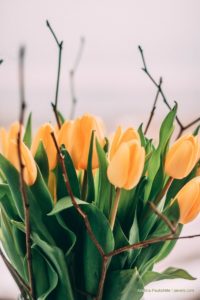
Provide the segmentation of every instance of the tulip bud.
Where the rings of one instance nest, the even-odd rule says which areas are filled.
[[[48,122],[40,127],[33,141],[32,145],[31,150],[34,156],[35,156],[36,153],[40,142],[42,142],[48,158],[49,168],[51,170],[53,170],[55,168],[57,160],[57,151],[51,135],[51,131],[55,133],[54,128]]]
[[[186,135],[177,140],[172,146],[169,150],[166,156],[165,166],[165,170],[167,174],[173,178],[180,179],[185,178],[192,170],[196,164],[200,156],[200,144],[199,140],[197,136],[195,137],[192,135]]]
[[[74,163],[76,169],[78,170],[87,168],[89,151],[91,140],[92,132],[94,131],[95,136],[98,140],[101,146],[103,146],[105,142],[103,131],[103,127],[100,120],[88,114],[81,117],[82,118],[78,118],[73,122],[65,123],[61,129],[59,137],[59,143],[63,142],[70,154]],[[93,147],[92,162],[92,168],[94,169],[98,167],[98,158],[96,148],[94,143]]]
[[[143,171],[145,159],[145,149],[141,146],[138,134],[135,130],[130,128],[123,135],[120,126],[117,130],[112,143],[110,151],[110,162],[107,171],[107,175],[110,182],[117,187],[122,188],[129,190],[136,186],[139,181]]]
[[[8,140],[8,135],[7,131],[3,128],[0,128],[0,153],[2,153],[5,157],[6,152],[7,154]]]
[[[8,132],[3,128],[0,128],[0,151],[6,158],[7,156],[8,146],[11,140],[17,142],[17,139],[20,127],[19,124],[19,122],[16,122],[12,124],[11,125]],[[22,126],[22,130],[23,132],[23,128]]]
[[[21,153],[22,163],[24,167],[23,172],[23,178],[27,185],[33,185],[37,177],[37,169],[36,164],[33,157],[31,152],[26,145],[22,142],[20,144],[20,149]],[[13,164],[18,171],[20,171],[19,155],[18,150],[18,146],[16,141],[12,140],[9,143],[8,147],[7,156],[6,158]]]
[[[178,193],[174,199],[177,199],[178,201],[180,212],[180,218],[179,222],[182,224],[185,224],[190,222],[194,219],[196,218],[200,211],[200,176],[198,176],[189,181]]]

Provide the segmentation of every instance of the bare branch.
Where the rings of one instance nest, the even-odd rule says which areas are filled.
[[[144,132],[146,134],[148,130],[154,115],[155,109],[156,111],[156,106],[160,92],[160,90],[162,83],[162,77],[160,77],[159,84],[159,89],[158,87],[156,95],[153,105],[152,110],[151,110],[149,118]]]
[[[75,109],[77,102],[77,98],[75,90],[75,76],[78,69],[78,67],[79,67],[83,52],[85,43],[85,38],[81,36],[79,48],[77,54],[74,64],[73,68],[71,69],[69,74],[70,82],[70,87],[71,97],[72,105],[70,115],[70,119],[73,119],[75,114]]]
[[[20,99],[20,103],[19,126],[19,130],[17,138],[17,144],[18,154],[20,169],[20,190],[22,198],[24,211],[25,225],[26,245],[27,265],[28,271],[28,275],[30,287],[30,293],[33,299],[35,299],[34,283],[33,276],[32,262],[31,247],[31,241],[30,236],[31,232],[30,217],[30,212],[29,203],[27,197],[25,185],[24,180],[24,166],[22,158],[21,150],[22,130],[23,125],[24,121],[24,116],[26,105],[25,101],[24,88],[24,62],[25,48],[21,47],[19,53],[19,77]]]
[[[55,102],[53,103],[51,103],[55,116],[59,129],[61,126],[60,120],[57,108],[58,106],[58,99],[59,87],[60,79],[61,63],[62,57],[63,41],[59,41],[57,37],[48,20],[47,19],[46,24],[53,36],[55,40],[58,47],[58,63],[57,80],[56,85],[55,98]]]

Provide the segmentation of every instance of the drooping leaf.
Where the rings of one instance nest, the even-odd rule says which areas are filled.
[[[105,285],[103,299],[106,300],[129,300],[131,299],[138,300],[142,298],[144,288],[143,283],[138,272],[136,268],[134,269],[123,270],[115,271],[111,272],[107,275]]]
[[[148,271],[142,276],[142,280],[143,280],[145,286],[150,283],[156,281],[158,281],[168,279],[177,279],[177,278],[189,280],[194,280],[197,278],[192,277],[188,272],[182,269],[178,269],[173,267],[170,267],[161,273],[153,271]]]

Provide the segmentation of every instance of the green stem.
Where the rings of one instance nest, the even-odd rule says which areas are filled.
[[[121,190],[120,188],[116,188],[116,194],[113,205],[111,211],[110,217],[109,220],[111,229],[113,230],[115,222],[116,217],[119,204],[120,198]]]

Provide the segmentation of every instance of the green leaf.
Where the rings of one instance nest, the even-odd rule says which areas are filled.
[[[174,129],[174,125],[173,125],[177,110],[177,105],[174,106],[174,107],[169,113],[164,120],[161,126],[160,131],[159,144],[157,149],[153,151],[152,155],[149,161],[148,170],[148,182],[146,186],[145,194],[145,198],[144,200],[145,202],[152,199],[149,199],[150,194],[153,183],[156,175],[159,169],[161,161],[161,155],[166,149]]]
[[[74,196],[78,198],[80,198],[80,188],[79,183],[74,165],[72,160],[67,150],[63,147],[61,147],[61,151],[64,156],[65,168],[66,166],[67,173],[69,180],[70,185]],[[60,199],[66,196],[68,196],[68,192],[66,187],[66,183],[64,182],[63,173],[61,166],[59,165],[56,171],[57,181],[57,199]]]
[[[177,278],[189,280],[194,280],[197,278],[192,277],[188,272],[182,269],[178,269],[173,267],[168,267],[164,272],[160,273],[152,271],[148,271],[143,275],[142,279],[144,283],[144,285],[146,285],[152,282],[167,279],[177,279]]]
[[[131,245],[139,242],[140,241],[139,232],[137,217],[137,211],[136,209],[134,220],[129,233],[129,244]],[[128,252],[128,258],[127,262],[128,266],[132,267],[134,262],[137,257],[139,253],[139,249],[137,250],[132,250]]]
[[[101,274],[102,263],[102,259],[96,247],[90,238],[86,230],[85,225],[81,216],[77,213],[76,209],[72,205],[71,200],[68,196],[66,199],[60,200],[57,203],[51,214],[55,213],[59,213],[66,225],[70,230],[74,232],[77,238],[76,248],[73,250],[74,252],[76,264],[76,272],[78,288],[86,291],[92,294],[96,294],[98,287],[99,281]],[[112,232],[109,225],[108,221],[103,213],[92,204],[87,203],[80,200],[77,202],[84,213],[86,213],[92,229],[95,236],[101,246],[106,254],[114,249],[114,240]],[[60,203],[62,202],[62,206]]]
[[[36,153],[34,158],[39,167],[39,168],[44,179],[46,183],[48,183],[49,173],[49,167],[48,158],[42,142],[40,142]]]
[[[194,136],[197,136],[199,132],[200,128],[200,123],[196,128],[193,133]]]
[[[138,133],[140,137],[141,143],[141,144],[145,149],[146,144],[146,140],[145,136],[143,132],[143,128],[141,127],[143,127],[143,123],[142,122],[138,129]]]
[[[107,170],[108,164],[105,152],[104,151],[100,145],[97,139],[96,140],[96,146],[99,163],[99,172],[98,185],[98,189],[96,195],[95,205],[108,217],[110,212],[111,206],[111,201],[112,189],[114,189],[109,181],[107,177]]]
[[[30,148],[32,143],[32,113],[30,113],[27,121],[25,132],[23,140],[27,147]]]
[[[111,272],[107,275],[105,285],[103,299],[106,300],[128,300],[132,299],[137,300],[141,299],[143,295],[143,290],[144,288],[143,283],[136,268],[134,269],[123,270],[115,271]]]
[[[86,198],[89,203],[93,202],[95,199],[95,193],[94,182],[92,166],[93,151],[94,143],[94,131],[92,131],[91,139],[90,144],[89,152],[88,156],[88,160],[86,173],[87,179],[87,194]]]
[[[60,111],[57,111],[58,117],[59,115],[59,120],[61,121],[61,125],[65,122],[65,118],[64,117]]]
[[[58,276],[58,283],[54,292],[54,299],[61,300],[65,299],[74,300],[69,274],[68,269],[63,252],[57,247],[54,244],[53,246],[47,243],[45,240],[41,239],[37,233],[32,231],[31,236],[33,242],[37,245],[53,267],[53,268],[56,272]],[[24,224],[20,222],[17,222],[13,221],[13,224],[18,227],[18,228],[24,232],[25,231]]]

